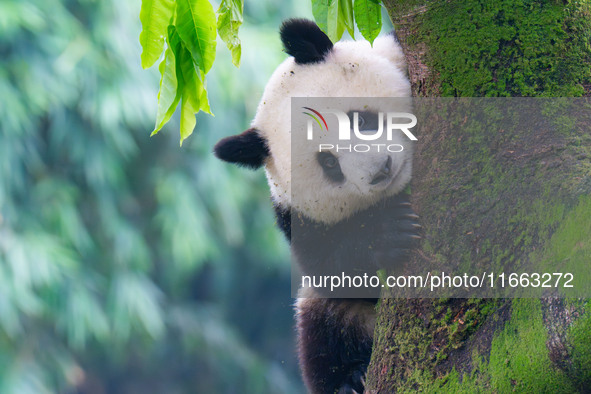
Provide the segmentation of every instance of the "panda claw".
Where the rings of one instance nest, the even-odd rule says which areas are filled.
[[[360,394],[355,390],[348,384],[346,384],[340,388],[336,394]]]

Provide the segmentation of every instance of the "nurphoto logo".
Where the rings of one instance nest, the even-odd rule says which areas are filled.
[[[324,115],[330,114],[335,116],[338,124],[338,141],[350,141],[354,139],[361,141],[376,141],[384,138],[384,130],[386,141],[390,142],[394,140],[395,133],[400,131],[411,141],[418,140],[409,129],[417,125],[417,117],[411,113],[401,112],[374,113],[354,111],[347,112],[335,109],[325,109],[322,113],[310,107],[303,107],[303,113],[311,118],[307,120],[307,139],[313,141],[315,124],[325,133],[329,132],[328,124]],[[323,143],[319,145],[319,152],[336,149],[337,152],[343,150],[361,153],[372,151],[400,152],[404,150],[403,144],[395,144],[375,143],[369,144],[365,143],[344,145],[340,144]],[[370,121],[366,120],[368,116],[372,117]]]

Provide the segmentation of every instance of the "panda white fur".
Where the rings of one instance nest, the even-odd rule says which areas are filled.
[[[251,168],[265,167],[278,224],[290,241],[292,225],[299,226],[310,240],[318,239],[336,245],[329,255],[318,255],[317,248],[311,248],[309,243],[292,240],[291,247],[303,274],[314,275],[330,270],[334,272],[346,271],[362,260],[374,264],[376,269],[399,262],[406,257],[418,235],[417,219],[403,190],[411,179],[412,149],[406,149],[404,154],[385,154],[378,156],[364,157],[364,163],[358,163],[358,156],[332,152],[303,151],[311,157],[307,168],[305,206],[294,206],[292,199],[292,161],[290,123],[292,97],[410,97],[410,85],[405,73],[405,59],[394,34],[377,38],[372,47],[367,41],[333,42],[312,22],[301,18],[285,21],[281,29],[281,38],[286,51],[291,56],[278,67],[267,84],[251,128],[241,134],[223,139],[215,146],[215,154],[222,160]],[[372,349],[376,299],[346,299],[322,298],[323,294],[317,290],[305,289],[296,303],[299,357],[305,383],[312,393],[363,393],[365,375]],[[369,229],[364,233],[349,234],[348,227],[359,220],[358,227]]]

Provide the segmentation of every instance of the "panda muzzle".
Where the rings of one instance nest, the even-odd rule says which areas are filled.
[[[389,180],[391,176],[392,170],[392,160],[390,156],[388,156],[387,160],[377,173],[374,176],[370,182],[370,185],[376,185],[386,180]]]

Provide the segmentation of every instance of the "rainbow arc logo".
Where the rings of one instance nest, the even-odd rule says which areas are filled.
[[[320,121],[321,120],[325,127],[326,131],[328,131],[328,128],[326,120],[324,118],[321,113],[309,107],[303,107],[303,108],[312,112],[314,113],[304,112],[303,113],[309,116],[315,120],[320,127],[322,131],[323,128],[324,129]]]

